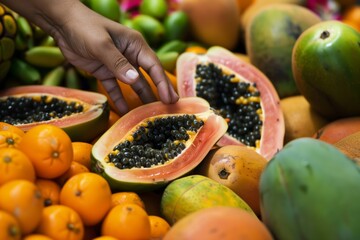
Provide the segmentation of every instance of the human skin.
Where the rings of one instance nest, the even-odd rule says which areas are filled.
[[[179,98],[163,69],[159,60],[154,52],[146,42],[140,33],[124,26],[119,23],[106,18],[97,13],[86,6],[79,0],[64,0],[60,1],[54,0],[0,0],[5,5],[14,11],[30,20],[33,23],[41,28],[55,39],[62,52],[68,61],[75,66],[91,74],[96,78],[100,80],[104,88],[114,103],[119,113],[124,114],[129,110],[128,106],[124,98],[120,88],[117,83],[117,79],[130,85],[139,96],[143,103],[147,103],[157,100],[146,80],[139,71],[139,67],[143,68],[150,76],[154,83],[157,87],[159,95],[161,101],[167,104],[175,103]]]

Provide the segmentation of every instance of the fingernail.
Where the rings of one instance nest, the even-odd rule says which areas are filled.
[[[133,80],[137,79],[139,75],[138,72],[132,69],[129,69],[126,73],[126,77],[131,80]]]

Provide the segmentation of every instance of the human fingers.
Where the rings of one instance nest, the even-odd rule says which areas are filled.
[[[143,50],[140,53],[138,59],[139,66],[141,66],[150,76],[156,86],[158,90],[159,96],[161,101],[165,103],[175,103],[179,98],[170,81],[163,69],[159,60],[156,55],[151,49],[150,47],[145,46]]]
[[[122,115],[128,112],[129,109],[127,104],[125,100],[117,82],[117,80],[112,78],[113,79],[109,79],[101,80],[100,81],[105,90],[108,94],[110,98],[121,115]]]

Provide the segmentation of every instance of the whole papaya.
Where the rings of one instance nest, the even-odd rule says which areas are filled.
[[[335,119],[360,115],[360,70],[359,66],[360,60],[360,33],[351,27],[339,21],[331,20],[320,22],[303,32],[296,42],[292,54],[292,67],[295,81],[301,94],[304,95],[314,109],[322,115],[329,119]]]
[[[359,203],[360,195],[360,167],[353,161],[332,145],[312,138],[299,138],[288,143],[269,163],[265,168],[260,179],[261,211],[262,219],[277,240],[291,240],[316,239],[337,240],[360,239],[360,207]]]

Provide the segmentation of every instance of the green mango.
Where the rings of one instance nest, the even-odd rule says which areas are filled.
[[[166,0],[142,0],[140,4],[139,9],[140,14],[142,14],[150,16],[160,20],[164,18],[167,14],[168,8],[168,4]]]
[[[138,14],[140,15],[135,16],[132,20],[134,27],[134,28],[139,30],[149,45],[154,48],[158,47],[162,42],[164,39],[165,29],[163,25],[160,21],[153,17],[146,15],[142,14]]]
[[[165,30],[165,37],[166,41],[179,40],[184,40],[189,34],[189,32],[190,24],[188,15],[183,11],[179,10],[173,12],[166,16],[163,22],[163,23]]]
[[[295,81],[301,94],[304,95],[314,109],[322,115],[330,119],[335,119],[360,115],[360,66],[360,33],[351,27],[339,21],[331,20],[318,23],[305,31],[299,38],[295,44],[292,54],[292,67]]]
[[[117,22],[120,20],[121,14],[120,7],[117,1],[118,0],[88,0],[84,3],[87,5],[93,10],[109,19],[110,19]]]
[[[262,220],[274,235],[274,239],[281,240],[318,240],[322,239],[331,240],[341,240],[360,239],[360,167],[335,147],[325,142],[311,138],[299,138],[290,142],[272,158],[262,173],[260,180],[260,198]]]

